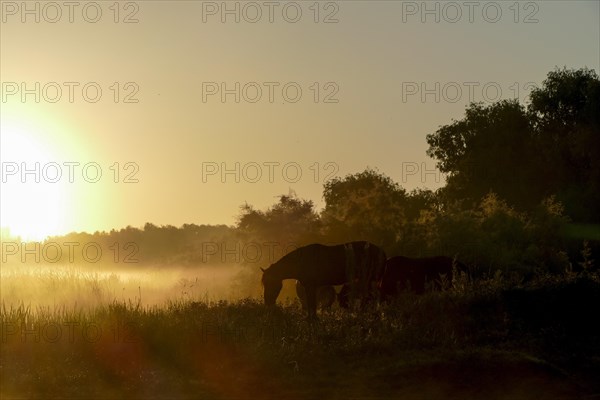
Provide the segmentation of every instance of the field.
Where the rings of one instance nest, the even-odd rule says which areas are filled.
[[[241,298],[232,283],[236,272],[198,274],[189,271],[169,274],[95,273],[66,269],[59,272],[6,270],[2,271],[2,341],[0,369],[3,398],[85,398],[328,399],[368,398],[425,399],[522,399],[597,398],[600,393],[600,333],[597,308],[600,303],[600,280],[597,275],[587,273],[540,276],[526,284],[503,278],[500,274],[473,282],[464,277],[455,280],[453,289],[424,295],[402,294],[395,302],[349,311],[336,308],[320,312],[318,320],[310,323],[294,298],[281,296],[282,303],[272,310],[265,307],[257,294]]]

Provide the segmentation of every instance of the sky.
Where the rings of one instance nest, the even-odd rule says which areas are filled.
[[[1,1],[0,6],[0,159],[2,163],[0,226],[28,240],[70,232],[118,229],[130,225],[234,224],[244,203],[263,210],[291,191],[323,208],[322,189],[327,179],[360,172],[369,167],[381,171],[407,189],[443,187],[443,177],[435,168],[435,161],[426,156],[426,135],[462,116],[470,101],[492,102],[515,97],[526,103],[528,93],[557,67],[600,69],[599,1],[506,1],[462,2],[361,1],[233,2],[169,1],[25,2]]]

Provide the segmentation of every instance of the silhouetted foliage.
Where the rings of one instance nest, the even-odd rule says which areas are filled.
[[[567,214],[576,221],[600,222],[600,161],[600,126],[598,112],[600,108],[600,81],[595,71],[587,69],[574,70],[558,69],[549,73],[541,88],[532,91],[531,102],[527,108],[515,100],[503,101],[487,106],[472,103],[467,109],[464,118],[439,128],[435,133],[426,136],[430,147],[426,153],[437,160],[440,170],[449,174],[447,185],[444,189],[446,199],[462,201],[465,208],[473,207],[488,192],[493,191],[517,209],[530,211],[545,198],[554,195],[564,206]]]
[[[341,178],[336,178],[327,182],[324,186],[325,207],[321,214],[324,226],[324,233],[329,241],[338,242],[345,242],[357,240],[367,240],[378,244],[386,250],[394,245],[401,237],[403,227],[406,223],[406,209],[409,208],[406,191],[390,178],[371,169]]]
[[[535,124],[535,136],[540,155],[542,168],[537,183],[545,188],[545,195],[555,194],[564,205],[567,213],[574,221],[600,223],[600,146],[600,79],[595,71],[585,68],[580,70],[558,69],[549,73],[541,88],[532,91],[529,112]]]
[[[237,226],[238,230],[251,238],[274,242],[282,244],[293,243],[300,246],[311,242],[318,238],[320,226],[319,217],[315,211],[313,202],[297,198],[294,193],[289,195],[281,195],[277,203],[265,211],[256,210],[250,205],[246,204],[242,206]]]
[[[426,154],[438,159],[438,166],[442,172],[449,173],[445,190],[451,199],[465,200],[465,208],[473,207],[488,191],[494,191],[511,203],[520,206],[531,206],[539,197],[539,193],[531,193],[532,188],[527,184],[536,179],[536,169],[531,167],[528,162],[536,151],[532,138],[532,126],[524,107],[515,101],[503,101],[486,107],[481,104],[472,104],[466,111],[464,119],[442,127],[434,134],[426,136],[430,147]]]

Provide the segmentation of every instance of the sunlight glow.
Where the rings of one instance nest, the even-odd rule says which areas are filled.
[[[58,162],[56,155],[51,146],[41,140],[39,131],[34,127],[28,124],[2,121],[0,141],[2,168],[0,199],[0,223],[3,228],[8,228],[12,236],[20,236],[22,240],[41,240],[50,235],[54,235],[63,231],[65,227],[67,189],[63,178],[54,183],[57,172],[53,165]]]

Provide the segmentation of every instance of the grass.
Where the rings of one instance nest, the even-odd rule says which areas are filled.
[[[103,276],[73,275],[51,284],[76,294],[75,287],[100,288],[101,299],[74,306],[2,303],[0,369],[2,398],[121,398],[294,399],[317,398],[344,399],[350,398],[463,399],[573,398],[600,393],[596,378],[600,369],[600,337],[595,300],[600,292],[600,281],[596,275],[543,277],[520,288],[498,276],[486,280],[456,282],[455,289],[418,296],[405,293],[392,303],[350,312],[338,309],[320,313],[318,321],[309,323],[296,301],[268,309],[256,297],[218,302],[182,294],[161,302],[144,303],[144,287],[138,297],[110,299]],[[544,312],[544,304],[558,310]]]

